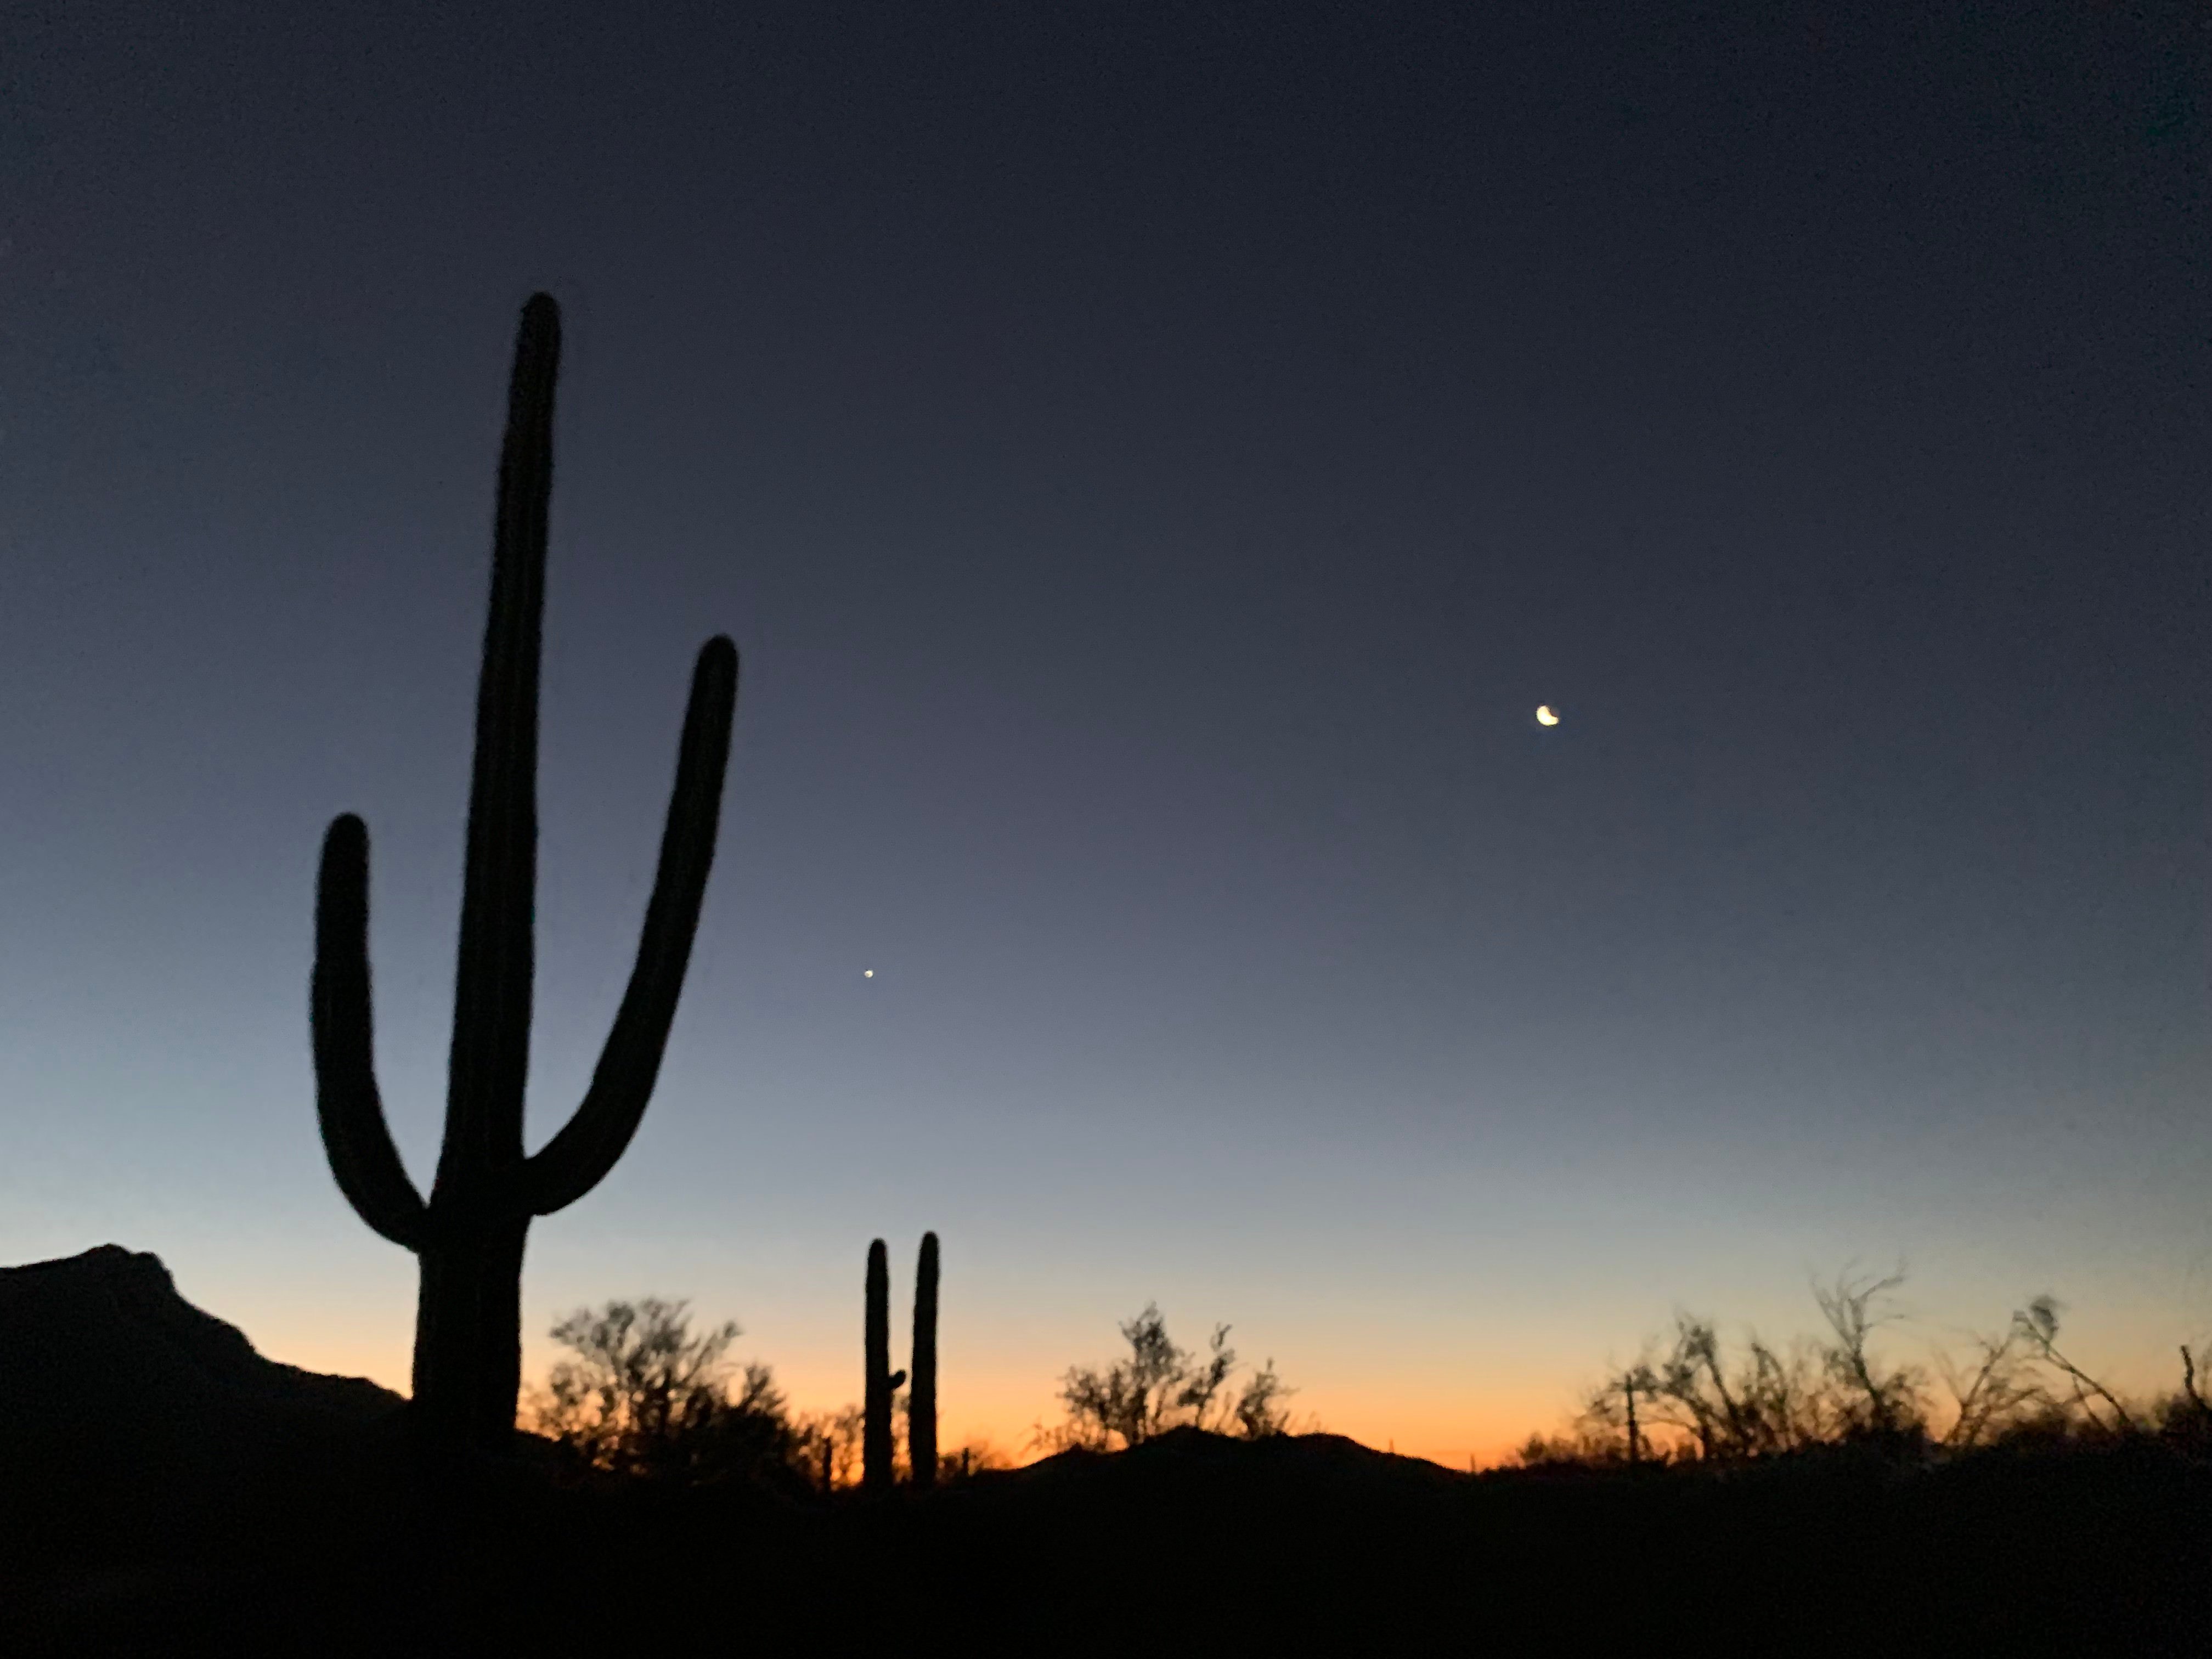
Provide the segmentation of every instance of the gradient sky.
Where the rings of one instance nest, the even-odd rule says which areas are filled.
[[[688,1296],[811,1407],[858,1398],[863,1254],[886,1236],[902,1304],[923,1228],[945,1237],[945,1431],[1013,1447],[1147,1298],[1187,1341],[1220,1319],[1330,1427],[1455,1462],[1556,1425],[1581,1386],[1684,1306],[1779,1335],[1813,1328],[1810,1273],[1910,1264],[1905,1353],[2055,1291],[2084,1357],[2129,1386],[2172,1385],[2175,1343],[2212,1339],[2212,1048],[2205,996],[2212,14],[2196,5],[126,5],[55,0],[0,17],[0,1261],[126,1243],[277,1358],[406,1383],[415,1270],[347,1209],[316,1139],[305,1012],[314,855],[333,814],[370,823],[379,1061],[397,1138],[426,1187],[439,1131],[494,466],[516,308],[538,287],[567,307],[547,628],[533,1146],[580,1097],[635,951],[693,651],[726,629],[744,664],[720,854],[661,1086],[634,1147],[600,1189],[533,1230],[524,1295],[533,1371],[559,1313],[616,1295]]]

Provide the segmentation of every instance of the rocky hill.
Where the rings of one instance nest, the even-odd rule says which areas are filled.
[[[149,1403],[166,1397],[185,1407],[167,1415],[200,1432],[205,1419],[373,1421],[398,1408],[404,1398],[362,1378],[321,1375],[264,1358],[239,1329],[185,1301],[160,1258],[108,1243],[70,1257],[0,1270],[0,1335],[8,1359],[0,1371],[0,1409],[10,1421],[57,1422],[76,1419],[118,1425],[143,1418]]]
[[[106,1244],[76,1256],[0,1270],[0,1417],[13,1431],[0,1439],[0,1533],[20,1564],[28,1556],[98,1559],[228,1529],[240,1511],[264,1512],[380,1454],[404,1400],[362,1378],[323,1376],[263,1358],[239,1329],[185,1302],[158,1257]]]

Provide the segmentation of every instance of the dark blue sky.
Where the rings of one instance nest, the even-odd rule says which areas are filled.
[[[2051,1287],[2122,1373],[2212,1332],[2204,852],[2212,19],[2201,7],[828,6],[165,8],[73,3],[10,6],[0,33],[0,1255],[15,1261],[112,1239],[164,1254],[191,1294],[283,1358],[404,1379],[412,1264],[347,1212],[315,1141],[304,1008],[313,855],[332,814],[371,823],[380,1068],[403,1150],[425,1176],[437,1138],[493,468],[514,312],[539,287],[568,311],[548,610],[535,1142],[574,1103],[629,968],[695,647],[728,630],[745,659],[722,851],[660,1095],[617,1176],[532,1237],[532,1326],[583,1299],[660,1291],[738,1317],[810,1404],[850,1396],[866,1241],[945,1234],[948,1421],[1011,1439],[1148,1297],[1190,1336],[1224,1317],[1335,1426],[1449,1455],[1499,1444],[1682,1302],[1783,1330],[1810,1322],[1805,1273],[1907,1255],[1928,1340]]]

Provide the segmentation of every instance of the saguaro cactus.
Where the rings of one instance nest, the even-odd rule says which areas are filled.
[[[890,1370],[888,1265],[884,1241],[873,1240],[868,1252],[866,1285],[865,1364],[862,1485],[865,1491],[880,1492],[890,1489],[895,1481],[895,1445],[891,1420],[893,1395],[906,1379],[905,1372]]]
[[[939,1239],[933,1231],[925,1232],[921,1245],[916,1280],[910,1362],[912,1376],[908,1401],[908,1437],[910,1479],[917,1487],[933,1486],[938,1469],[937,1364],[936,1353],[939,1267]]]
[[[577,1200],[605,1177],[630,1141],[650,1097],[682,986],[714,852],[737,685],[738,654],[726,636],[710,640],[696,659],[669,812],[635,964],[588,1091],[571,1120],[535,1155],[523,1156],[523,1112],[532,994],[538,703],[554,393],[559,353],[559,309],[542,293],[523,308],[499,477],[490,603],[479,687],[447,1119],[434,1184],[426,1203],[410,1182],[389,1133],[374,1073],[371,989],[367,945],[368,842],[363,821],[350,813],[333,820],[324,841],[319,883],[311,1015],[320,1130],[337,1183],[368,1225],[420,1258],[412,1410],[421,1425],[442,1443],[499,1449],[512,1433],[520,1382],[520,1278],[528,1224]]]

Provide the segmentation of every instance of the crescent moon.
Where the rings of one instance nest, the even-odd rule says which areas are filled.
[[[1554,726],[1559,723],[1559,718],[1547,705],[1539,707],[1535,713],[1535,718],[1540,724],[1546,726]]]

